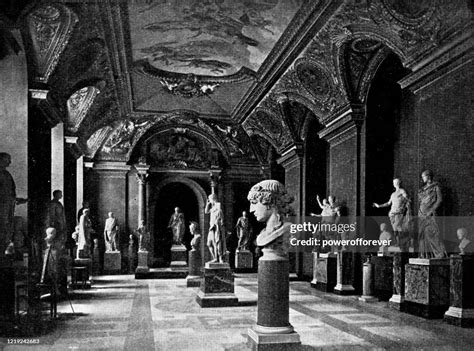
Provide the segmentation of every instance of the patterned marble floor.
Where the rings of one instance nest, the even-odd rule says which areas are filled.
[[[51,333],[39,337],[39,344],[29,348],[37,350],[226,350],[236,351],[246,350],[246,331],[256,320],[257,281],[255,274],[236,275],[236,294],[239,299],[239,306],[226,308],[200,308],[195,299],[197,288],[186,288],[185,280],[134,280],[133,276],[103,276],[96,279],[91,290],[85,291],[76,290],[71,295],[74,315],[67,301],[61,303],[58,308],[60,315],[56,329]],[[408,349],[453,350],[471,350],[474,343],[474,331],[447,325],[440,320],[427,320],[388,309],[383,301],[371,304],[359,303],[355,297],[344,297],[314,291],[307,282],[292,281],[290,287],[290,321],[301,337],[302,345],[298,350],[381,350],[385,349],[402,350]],[[8,345],[6,339],[0,339],[0,350],[25,350],[26,346]]]

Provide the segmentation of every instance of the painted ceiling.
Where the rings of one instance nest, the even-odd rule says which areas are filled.
[[[198,75],[224,76],[236,73],[243,67],[257,71],[290,22],[303,0],[131,0],[128,5],[132,53],[134,62],[145,60],[158,69],[176,73],[192,73]]]

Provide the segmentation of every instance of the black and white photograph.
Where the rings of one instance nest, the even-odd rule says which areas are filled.
[[[472,350],[474,343],[474,39],[473,2],[466,0],[0,0],[0,350],[170,350],[175,351],[448,350]]]

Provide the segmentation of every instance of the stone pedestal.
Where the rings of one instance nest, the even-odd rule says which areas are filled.
[[[444,315],[444,319],[447,323],[463,327],[474,327],[474,278],[474,255],[456,255],[450,257],[450,305],[448,310]]]
[[[186,261],[187,257],[187,253],[186,248],[182,245],[173,245],[171,249],[171,259],[170,268],[175,269],[185,269],[187,272],[187,263]]]
[[[104,254],[104,273],[107,274],[120,274],[121,270],[121,253],[118,251],[106,251]]]
[[[405,266],[408,262],[410,253],[404,252],[395,252],[393,256],[393,294],[389,301],[389,306],[392,308],[400,311],[404,311],[405,280]]]
[[[201,257],[200,252],[194,249],[188,252],[188,260],[189,264],[188,275],[186,278],[187,287],[199,287],[201,283]]]
[[[332,253],[321,253],[313,252],[313,280],[311,281],[311,285],[318,290],[326,292],[333,292],[335,286],[337,282],[337,259],[336,254]]]
[[[135,271],[136,274],[144,273],[148,273],[149,272],[148,261],[148,251],[138,251],[138,263],[137,267]]]
[[[70,287],[74,289],[82,288],[85,289],[90,289],[91,287],[91,282],[90,277],[92,269],[92,259],[90,258],[76,258],[72,267],[71,266],[71,270],[74,270],[76,266],[77,267],[83,267],[85,268],[84,273],[79,273],[81,274],[85,274],[85,282],[81,279],[72,279],[71,284],[70,282]]]
[[[360,298],[359,296],[359,301],[368,302],[374,302],[378,300],[373,294],[374,279],[373,274],[373,265],[371,262],[367,262],[363,264],[363,284],[362,291],[363,289],[363,294]]]
[[[405,308],[406,312],[426,318],[442,318],[449,306],[449,259],[409,259],[409,263],[405,266]]]
[[[93,250],[92,261],[92,274],[96,276],[100,274],[100,255],[98,245],[95,245]]]
[[[371,263],[373,264],[374,286],[374,296],[383,301],[388,301],[391,297],[393,293],[393,256],[387,252],[385,253],[378,253],[378,255],[371,258]]]
[[[291,349],[301,343],[299,334],[295,332],[292,326],[289,322],[289,263],[288,258],[280,255],[275,251],[266,247],[263,251],[264,255],[259,259],[258,276],[258,287],[257,324],[248,330],[248,340],[247,344],[253,350],[274,350]]]
[[[334,289],[334,293],[340,295],[351,295],[355,294],[355,290],[353,286],[354,269],[353,264],[353,252],[341,251],[337,253],[337,283]]]
[[[252,270],[253,268],[253,254],[248,250],[237,250],[235,254],[235,271],[238,272],[247,272]]]
[[[222,307],[235,306],[238,304],[238,300],[234,292],[234,277],[232,272],[228,263],[212,263],[208,262],[205,266],[202,279],[201,279],[200,290],[196,298],[197,303],[202,307]]]

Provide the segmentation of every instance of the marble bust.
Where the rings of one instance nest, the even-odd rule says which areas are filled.
[[[192,236],[193,234],[193,238],[190,243],[193,252],[199,250],[200,247],[201,235],[199,232],[199,227],[197,223],[193,221],[192,221],[189,226],[190,232]]]
[[[293,201],[293,197],[288,194],[283,184],[275,180],[265,180],[258,183],[252,187],[247,197],[251,204],[250,208],[250,212],[254,214],[258,222],[265,222],[266,226],[257,237],[256,241],[257,245],[268,249],[272,249],[278,256],[286,257],[288,253],[290,230],[291,223],[284,221],[284,217],[293,213],[293,209],[289,206]]]
[[[457,237],[460,241],[459,246],[459,252],[461,255],[474,253],[474,244],[470,238],[469,236],[466,228],[459,228],[457,231]]]

